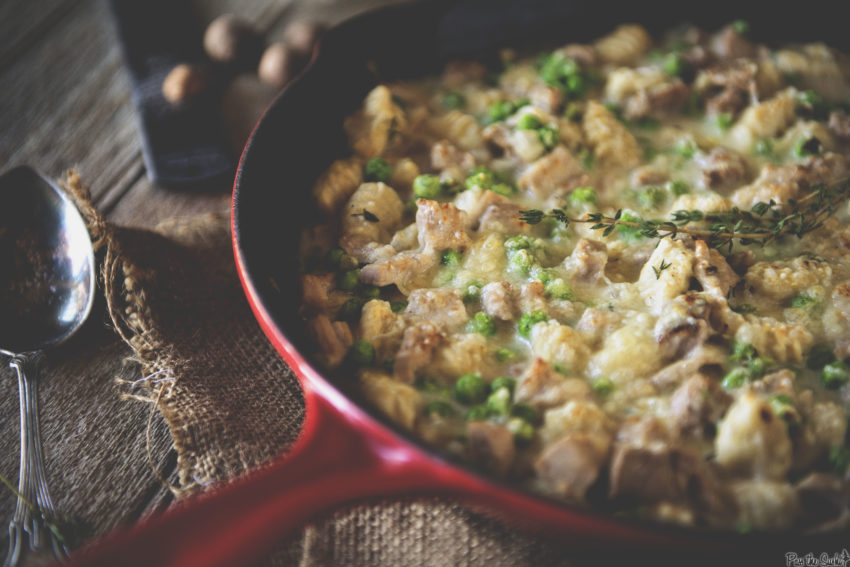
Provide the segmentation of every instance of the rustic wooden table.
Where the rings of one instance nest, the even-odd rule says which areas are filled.
[[[206,192],[179,192],[156,186],[146,176],[129,81],[107,0],[6,0],[0,3],[0,171],[25,163],[56,179],[68,168],[76,166],[91,190],[95,205],[112,222],[127,226],[151,227],[166,218],[229,209],[230,183]],[[168,506],[173,499],[153,469],[168,478],[175,472],[176,460],[167,428],[157,414],[153,420],[149,463],[146,436],[150,405],[125,398],[126,382],[140,379],[139,368],[130,358],[130,351],[110,328],[104,307],[97,307],[80,333],[45,358],[38,384],[44,453],[51,492],[58,510],[76,517],[92,538]],[[390,0],[305,0],[294,4],[291,0],[195,0],[193,6],[201,27],[221,13],[235,12],[252,21],[272,39],[279,39],[287,23],[298,18],[333,24],[356,13]],[[18,474],[19,431],[17,386],[13,370],[0,365],[0,474],[16,485]],[[230,129],[233,145],[238,146],[270,93],[250,77],[240,79],[240,97],[231,100]],[[0,485],[0,557],[5,556],[9,538],[5,526],[15,507],[13,492]]]

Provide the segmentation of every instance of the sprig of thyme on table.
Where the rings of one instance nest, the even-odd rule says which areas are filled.
[[[538,209],[522,210],[520,219],[532,225],[540,223],[544,218],[552,218],[567,226],[571,223],[592,223],[591,230],[603,230],[603,235],[607,237],[617,227],[631,228],[647,238],[662,238],[685,234],[706,241],[709,246],[718,249],[728,245],[730,251],[735,242],[741,245],[759,244],[763,246],[783,236],[792,235],[800,237],[821,227],[827,218],[833,214],[839,204],[850,196],[850,177],[832,185],[816,184],[811,187],[811,192],[798,200],[789,199],[787,203],[781,204],[774,201],[757,203],[748,211],[734,207],[729,211],[719,211],[679,210],[672,212],[670,220],[650,220],[634,217],[620,209],[612,217],[599,212],[590,212],[579,218],[571,218],[564,209],[557,208],[547,212]],[[693,227],[694,223],[705,223],[699,227]]]

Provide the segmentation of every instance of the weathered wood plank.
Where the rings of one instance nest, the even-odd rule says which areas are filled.
[[[31,46],[40,41],[42,37],[48,34],[52,26],[57,25],[76,4],[78,0],[42,0],[35,2],[28,0],[4,0],[0,5],[0,69],[5,68],[8,64],[17,59]]]
[[[67,167],[78,166],[96,196],[106,191],[133,162],[140,149],[127,78],[122,67],[123,63],[106,2],[87,0],[77,4],[44,40],[30,48],[0,73],[0,166],[5,167],[27,162],[50,176],[59,177]]]

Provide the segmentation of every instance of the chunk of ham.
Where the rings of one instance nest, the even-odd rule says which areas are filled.
[[[445,331],[455,330],[467,322],[468,318],[466,308],[458,291],[454,289],[447,288],[443,289],[437,288],[429,289],[421,288],[412,291],[408,297],[408,305],[405,312],[409,319],[416,320],[429,321]]]
[[[484,312],[498,319],[505,321],[509,321],[514,319],[516,310],[513,287],[510,283],[502,281],[503,282],[492,282],[485,285],[481,290],[481,304]]]
[[[413,383],[419,370],[428,365],[432,359],[436,350],[443,341],[445,336],[438,327],[428,321],[407,328],[404,332],[400,346],[395,358],[395,363],[393,368],[394,378],[408,384]]]
[[[695,241],[695,252],[694,275],[706,293],[719,300],[725,300],[734,286],[740,281],[740,277],[729,265],[724,257],[717,250],[709,248],[706,242],[700,239]]]
[[[605,243],[587,239],[581,238],[577,243],[573,251],[564,261],[564,266],[572,276],[573,280],[585,284],[594,284],[605,278],[604,273],[608,258],[607,248]]]
[[[623,498],[649,505],[667,503],[683,506],[707,517],[728,520],[734,516],[735,504],[729,492],[720,482],[713,468],[698,453],[675,445],[675,439],[662,421],[653,417],[626,420],[618,433],[609,470],[609,494],[611,498]]]
[[[462,249],[469,245],[470,239],[465,230],[466,214],[450,203],[440,203],[420,198],[417,202],[416,227],[420,250],[409,250],[372,262],[360,270],[360,281],[371,285],[382,286],[396,284],[402,291],[406,291],[411,283],[438,264],[438,255],[441,251],[449,249]]]
[[[329,299],[328,294],[334,286],[334,275],[329,273],[317,275],[306,274],[301,277],[303,303],[305,307],[316,312],[323,312],[329,307]]]
[[[699,438],[712,438],[716,432],[716,424],[723,416],[731,403],[732,399],[720,386],[718,381],[703,375],[697,374],[687,379],[673,394],[670,400],[672,420],[677,429],[685,436],[693,436]]]
[[[332,321],[326,316],[321,314],[308,321],[308,329],[324,355],[326,364],[331,368],[337,367],[341,364],[354,340],[349,324],[341,321]]]
[[[449,249],[456,250],[466,248],[471,241],[465,230],[466,214],[452,204],[423,199],[417,199],[417,205],[416,222],[420,247],[424,251],[441,251]]]
[[[549,153],[538,159],[528,166],[518,180],[518,187],[536,198],[544,199],[556,193],[565,193],[577,187],[588,184],[589,178],[582,166],[566,147],[558,145]]]
[[[438,264],[439,259],[435,250],[421,252],[417,251],[407,251],[401,252],[387,259],[364,266],[360,271],[359,277],[361,282],[381,287],[395,283],[400,289],[405,290],[415,278]]]
[[[473,461],[480,463],[486,468],[500,475],[505,475],[509,470],[515,459],[516,453],[513,435],[509,429],[502,425],[484,421],[470,421],[466,427],[467,449]]]
[[[707,187],[715,189],[740,186],[748,180],[749,174],[747,162],[742,156],[726,148],[718,146],[706,155],[698,157],[696,161],[702,170],[703,183]]]
[[[599,476],[601,468],[607,456],[607,452],[600,447],[600,443],[590,435],[579,433],[574,433],[560,439],[545,448],[535,463],[535,469],[538,475],[548,488],[557,494],[579,500],[583,500],[587,492]]]
[[[553,366],[540,358],[535,358],[524,375],[520,379],[516,389],[515,398],[518,402],[527,403],[541,409],[549,408],[561,405],[571,400],[591,399],[593,394],[589,385],[583,380],[576,378],[568,378],[554,370]]]

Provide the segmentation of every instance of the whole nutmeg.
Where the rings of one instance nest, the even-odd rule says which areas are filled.
[[[223,14],[212,21],[206,29],[203,40],[204,49],[209,57],[216,62],[228,64],[251,65],[255,64],[263,45],[263,40],[250,23],[232,14]]]
[[[162,85],[162,93],[165,99],[171,104],[176,105],[187,103],[198,96],[206,87],[208,82],[206,70],[196,65],[183,63],[174,67],[165,78]]]
[[[295,57],[291,49],[285,44],[281,42],[277,42],[268,46],[261,57],[257,73],[261,81],[271,86],[278,88],[282,88],[293,76],[295,69]]]
[[[284,32],[284,38],[287,45],[294,51],[300,54],[309,56],[312,52],[314,46],[324,29],[322,25],[316,22],[312,22],[307,20],[296,20],[288,24]]]

